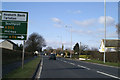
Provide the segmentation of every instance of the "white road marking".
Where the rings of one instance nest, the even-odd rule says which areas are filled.
[[[66,63],[68,61],[63,61]]]
[[[110,77],[112,77],[118,79],[120,79],[120,78],[113,75],[112,75],[99,71],[96,72]]]
[[[37,79],[38,78],[40,78],[42,70],[43,63],[43,59],[42,57],[40,67],[38,75]]]
[[[84,66],[78,65],[76,66],[81,67],[86,69],[89,70],[91,69]]]
[[[70,64],[75,65],[74,63],[70,63]]]

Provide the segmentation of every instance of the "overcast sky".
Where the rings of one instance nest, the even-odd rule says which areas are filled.
[[[102,39],[104,38],[104,3],[102,2],[68,2],[64,3],[60,2],[45,2],[47,3],[41,2],[6,2],[2,3],[2,10],[13,11],[23,11],[28,12],[29,16],[28,27],[28,37],[31,33],[36,32],[43,36],[45,39],[47,43],[47,45],[52,47],[55,48],[61,47],[61,43],[63,43],[65,47],[65,48],[69,48],[71,44],[71,31],[72,33],[72,44],[74,47],[74,44],[78,42],[78,43],[83,42],[81,43],[87,45],[90,47],[95,47],[99,48],[101,40]],[[107,5],[106,13],[107,15],[107,38],[110,39],[116,39],[117,37],[116,29],[115,26],[118,22],[118,3],[116,2],[108,2]],[[16,41],[14,42],[21,43],[21,41],[20,41]],[[70,30],[71,28],[72,26],[72,30]],[[64,26],[68,25],[67,26],[67,27]]]

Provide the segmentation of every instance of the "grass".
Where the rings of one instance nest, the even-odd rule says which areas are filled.
[[[88,58],[92,56],[89,55],[80,55],[79,58]]]
[[[97,60],[93,59],[94,60],[86,60],[84,61],[89,62],[101,64],[112,66],[113,66],[120,67],[119,64],[120,66],[120,63],[107,62],[105,63],[102,61]]]
[[[33,60],[25,64],[24,63],[24,67],[23,70],[20,66],[19,68],[4,76],[3,78],[32,78],[33,75],[36,69],[38,64],[39,64],[40,60],[40,57],[38,57]]]

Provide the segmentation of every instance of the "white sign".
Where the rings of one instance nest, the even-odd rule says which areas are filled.
[[[2,12],[2,20],[15,21],[27,21],[27,14],[25,13],[20,13],[8,12]]]

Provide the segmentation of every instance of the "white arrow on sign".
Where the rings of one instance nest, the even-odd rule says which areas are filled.
[[[4,28],[4,26],[0,26],[0,28]]]
[[[16,38],[19,38],[23,39],[25,37],[23,36],[19,36]]]

